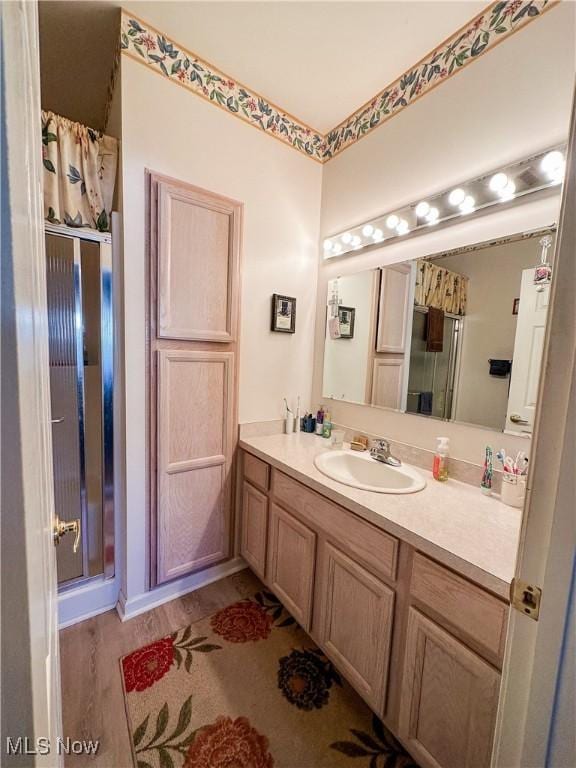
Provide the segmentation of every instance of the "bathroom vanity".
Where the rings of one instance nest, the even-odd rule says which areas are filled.
[[[422,491],[407,494],[377,493],[349,487],[326,477],[314,466],[314,457],[328,449],[325,441],[312,435],[294,434],[242,439],[240,551],[252,569],[277,596],[383,722],[401,740],[422,768],[489,766],[506,635],[509,586],[513,573],[521,521],[521,511],[504,506],[496,499],[482,496],[478,488],[452,480],[437,484],[426,471],[418,470],[428,483]]]

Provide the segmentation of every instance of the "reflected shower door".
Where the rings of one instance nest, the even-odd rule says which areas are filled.
[[[59,584],[81,578],[87,574],[85,547],[82,540],[85,531],[86,515],[84,451],[84,383],[80,246],[79,239],[50,234],[46,234],[47,280],[50,382],[51,397],[55,510],[61,520],[68,521],[81,518],[81,541],[75,553],[73,549],[74,541],[72,536],[64,536],[57,547],[57,568]]]

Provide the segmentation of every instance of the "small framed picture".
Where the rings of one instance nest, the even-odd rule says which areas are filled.
[[[347,339],[352,339],[354,336],[355,312],[355,308],[342,306],[338,307],[339,317],[340,338]]]
[[[287,333],[295,333],[296,303],[296,298],[281,295],[277,294],[273,294],[272,299],[271,331]]]
[[[519,309],[520,298],[515,298],[513,301],[513,307],[512,314],[514,315],[518,315]]]

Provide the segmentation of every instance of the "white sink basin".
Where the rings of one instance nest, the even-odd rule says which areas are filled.
[[[426,481],[414,468],[407,466],[394,467],[375,460],[368,453],[343,450],[325,452],[315,457],[314,464],[318,470],[332,479],[351,487],[380,493],[399,494],[413,493],[425,489]]]

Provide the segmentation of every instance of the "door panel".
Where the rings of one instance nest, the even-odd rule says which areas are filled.
[[[411,607],[409,615],[400,711],[399,735],[422,768],[487,768],[490,764],[492,742],[498,699],[500,676],[495,669],[437,625]]]
[[[265,579],[266,561],[266,549],[268,526],[268,500],[266,495],[259,491],[244,480],[243,486],[242,505],[241,538],[240,550],[242,555],[260,578]]]
[[[393,617],[394,592],[342,552],[325,541],[320,548],[316,592],[319,608],[318,618],[315,622],[318,640],[326,653],[343,672],[361,695],[378,712],[383,714],[384,708]]]
[[[270,529],[268,553],[268,564],[269,584],[303,629],[308,630],[311,622],[312,596],[314,570],[316,534],[283,509],[272,503],[270,510]]]
[[[225,342],[235,341],[236,335],[236,304],[237,300],[239,221],[237,206],[225,199],[193,188],[160,182],[158,188],[158,337]]]
[[[230,500],[230,473],[232,434],[232,380],[235,355],[231,352],[164,350],[158,352],[158,391],[157,414],[158,442],[158,487],[157,512],[158,583],[219,561],[228,555],[229,545],[228,539]]]
[[[401,406],[402,387],[404,376],[404,357],[400,358],[374,358],[372,397],[372,405],[397,409]]]

